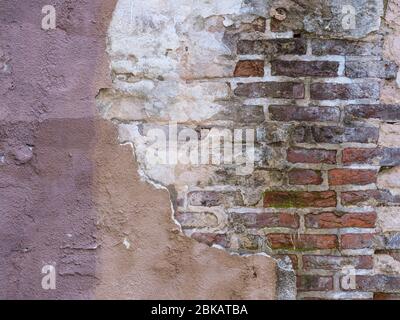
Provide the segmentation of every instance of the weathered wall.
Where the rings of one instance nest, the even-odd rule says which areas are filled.
[[[119,142],[132,144],[142,177],[153,184],[161,185],[169,189],[175,217],[186,235],[211,245],[216,245],[236,253],[267,253],[285,261],[291,261],[297,272],[299,298],[325,298],[348,299],[393,298],[400,291],[398,265],[399,235],[398,221],[399,109],[398,58],[399,7],[395,1],[365,0],[341,1],[178,1],[156,0],[135,3],[125,0],[119,0],[109,31],[108,53],[111,59],[113,85],[99,94],[98,103],[102,116],[119,124]],[[254,172],[238,174],[236,164],[211,165],[154,163],[147,155],[155,141],[148,134],[155,129],[171,133],[170,121],[178,123],[178,133],[191,128],[198,132],[211,127],[252,129],[256,135]],[[356,26],[347,30],[342,26],[344,5],[354,5]],[[342,281],[347,265],[355,269],[355,288],[345,288]]]
[[[232,256],[180,235],[171,218],[171,209],[167,191],[156,189],[140,180],[130,146],[120,146],[117,140],[117,131],[113,124],[100,119],[95,104],[95,97],[101,88],[111,87],[106,50],[106,32],[116,1],[52,1],[57,13],[57,30],[41,30],[42,8],[48,1],[2,0],[0,4],[0,201],[0,298],[127,298],[226,298],[254,298],[275,299],[278,294],[276,284],[277,270],[275,261],[265,256],[244,257]],[[48,264],[54,264],[57,272],[56,290],[43,290],[41,268]]]
[[[396,1],[352,0],[358,16],[357,28],[347,31],[341,29],[341,1],[155,1],[53,1],[57,14],[57,29],[45,32],[40,27],[41,9],[48,1],[2,0],[0,4],[0,213],[0,298],[292,298],[295,290],[289,264],[293,263],[298,276],[298,298],[354,298],[399,299],[399,293],[399,150],[399,6]],[[256,170],[247,176],[237,175],[235,166],[158,166],[147,162],[144,149],[152,142],[145,139],[146,130],[165,127],[170,120],[179,122],[180,128],[248,128],[256,130]],[[41,288],[41,267],[46,264],[55,264],[57,272],[57,289],[46,291]],[[356,289],[345,290],[340,282],[345,264],[356,268]],[[279,259],[281,267],[269,257],[255,253],[271,254]],[[231,255],[227,252],[251,254],[246,256]],[[169,190],[157,190],[153,183]],[[224,250],[207,247],[215,244]]]

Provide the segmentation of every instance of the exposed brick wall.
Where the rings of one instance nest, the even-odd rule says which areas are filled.
[[[378,147],[379,127],[382,122],[400,120],[400,109],[399,105],[385,105],[380,103],[380,88],[383,80],[392,80],[397,76],[398,66],[393,62],[382,59],[382,38],[378,35],[367,41],[316,39],[301,34],[300,38],[283,39],[239,40],[237,44],[238,61],[231,81],[234,95],[240,98],[245,109],[249,105],[264,105],[265,120],[257,129],[267,131],[270,135],[259,135],[258,144],[266,147],[269,153],[282,155],[278,162],[260,161],[257,165],[257,169],[280,172],[279,187],[268,188],[268,181],[264,181],[263,210],[256,207],[245,209],[239,195],[199,191],[188,195],[189,204],[210,207],[221,205],[228,207],[240,207],[241,210],[229,209],[229,222],[225,233],[193,233],[193,237],[210,245],[215,244],[245,252],[266,251],[278,258],[290,257],[297,274],[298,298],[371,298],[388,299],[394,296],[389,293],[400,291],[400,276],[375,274],[374,265],[374,254],[377,248],[388,250],[400,249],[400,234],[384,235],[376,227],[377,215],[374,205],[400,204],[400,198],[377,188],[377,178],[382,166],[395,166],[400,164],[400,149]],[[356,274],[356,286],[353,290],[341,287],[344,266],[353,266]],[[288,139],[270,141],[269,136],[279,135],[278,130],[284,130]]]

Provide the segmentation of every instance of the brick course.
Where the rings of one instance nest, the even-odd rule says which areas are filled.
[[[319,163],[332,164],[336,164],[336,151],[332,150],[318,149],[291,148],[290,148],[287,152],[287,160],[292,163],[313,163],[317,164]]]
[[[351,228],[374,228],[376,221],[376,213],[354,213],[332,212],[323,212],[325,213],[314,214],[310,214],[306,215],[305,220],[305,226],[309,228]]]
[[[263,97],[277,98],[300,99],[304,98],[304,84],[296,82],[257,82],[255,83],[239,83],[237,88],[235,90],[235,94],[240,97],[258,98]]]
[[[331,61],[290,61],[276,60],[271,63],[271,69],[272,75],[280,76],[297,77],[306,77],[310,76],[315,77],[334,77],[338,75],[339,63]]]
[[[346,169],[334,169],[329,171],[328,175],[329,177],[329,184],[332,186],[351,184],[358,185],[364,185],[368,184],[375,183],[377,179],[377,172],[374,170],[368,170]]]
[[[339,108],[335,107],[308,107],[286,106],[277,106],[273,105],[269,107],[270,116],[271,120],[284,121],[335,121],[335,122],[339,121],[340,116],[340,112]]]

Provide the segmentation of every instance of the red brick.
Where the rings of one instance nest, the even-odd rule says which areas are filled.
[[[300,77],[305,77],[309,76],[318,77],[334,77],[338,75],[339,62],[330,61],[290,61],[276,60],[271,62],[271,67],[272,75],[277,76]]]
[[[323,249],[333,249],[337,248],[338,244],[336,235],[323,235],[289,234],[268,234],[267,239],[272,249],[304,250]]]
[[[349,169],[348,169],[334,169],[329,171],[328,175],[329,179],[329,184],[332,186],[352,184],[355,185],[364,185],[374,183],[376,183],[377,177],[377,172],[374,170]]]
[[[297,276],[297,287],[298,291],[328,291],[333,290],[333,278],[329,276],[309,275],[300,275],[302,276]]]
[[[299,224],[299,218],[296,214],[286,213],[233,213],[231,216],[234,222],[243,224],[247,227],[252,228],[279,227],[294,228],[298,228]]]
[[[368,81],[370,82],[358,83],[345,84],[329,83],[312,83],[310,89],[311,99],[320,100],[342,100],[365,99],[378,99],[380,94],[380,87],[379,82],[375,81]]]
[[[309,107],[287,106],[270,106],[269,108],[270,116],[271,120],[282,121],[317,121],[321,122],[326,121],[331,121],[335,122],[339,121],[340,114],[340,110],[336,107]]]
[[[323,181],[322,176],[320,171],[317,171],[305,169],[292,169],[288,174],[289,179],[289,183],[293,185],[318,185],[322,183]]]
[[[371,248],[373,244],[374,234],[346,234],[341,236],[341,247],[344,249],[358,249]]]
[[[237,96],[253,98],[260,98],[265,97],[276,98],[299,99],[304,99],[304,84],[297,82],[256,82],[254,83],[239,83],[237,87],[234,92]]]
[[[376,212],[364,213],[355,213],[325,212],[318,214],[309,214],[305,216],[305,221],[306,227],[311,228],[348,228],[352,227],[365,228],[374,228],[376,220]]]
[[[244,60],[238,62],[235,69],[234,74],[235,77],[263,77],[264,75],[264,60]]]
[[[363,163],[367,164],[368,163],[379,153],[378,149],[374,148],[347,148],[343,150],[342,155],[342,161],[344,164],[359,163]]]
[[[299,208],[314,207],[336,207],[336,193],[333,191],[313,192],[291,191],[268,191],[264,193],[264,207],[271,207],[284,208],[295,207]]]
[[[342,270],[343,267],[349,265],[353,266],[356,269],[373,269],[373,257],[365,255],[359,256],[332,256],[308,255],[304,255],[302,259],[303,259],[303,268],[307,270],[315,269],[332,270]]]
[[[334,150],[314,149],[292,148],[287,150],[287,160],[292,163],[315,163],[336,164],[336,151]]]

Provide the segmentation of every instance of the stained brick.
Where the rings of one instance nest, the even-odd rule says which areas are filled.
[[[289,133],[287,129],[291,126],[288,124],[283,124],[275,122],[266,122],[262,127],[258,127],[256,130],[256,134],[257,142],[264,142],[267,144],[272,144],[286,142],[288,139],[288,135]]]
[[[329,180],[329,184],[333,186],[350,184],[357,185],[364,185],[374,183],[376,183],[377,177],[377,172],[374,170],[349,169],[348,169],[334,169],[329,171],[328,176]]]
[[[339,108],[335,107],[310,107],[288,106],[273,105],[269,107],[270,116],[271,120],[282,121],[331,121],[338,122],[340,117],[340,112]]]
[[[253,228],[278,227],[298,228],[299,224],[299,218],[296,214],[286,213],[235,213],[231,215],[233,223],[239,223],[245,225],[246,227]]]
[[[235,77],[263,77],[264,75],[264,60],[244,60],[238,62],[235,69],[234,74]]]
[[[335,55],[366,56],[370,55],[372,56],[376,56],[380,55],[382,51],[382,45],[378,42],[363,42],[359,41],[337,40],[332,40],[312,39],[312,50],[313,54],[318,56],[325,55]]]
[[[348,127],[308,125],[299,125],[293,128],[292,140],[298,143],[325,143],[338,144],[348,142],[371,143],[375,143],[378,141],[379,133],[379,129],[374,127]]]
[[[339,62],[330,61],[292,61],[276,60],[271,62],[271,69],[272,75],[277,76],[300,77],[305,77],[309,76],[318,77],[334,77],[338,75]]]
[[[190,205],[195,206],[201,206],[210,207],[223,205],[228,206],[239,206],[243,205],[243,200],[240,192],[227,192],[205,191],[196,191],[188,193],[188,201]]]
[[[307,214],[305,217],[305,223],[306,227],[311,228],[348,228],[352,227],[363,228],[375,228],[376,216],[377,216],[375,212],[365,213],[354,213],[332,212],[323,212],[325,213],[313,214]]]
[[[342,192],[341,195],[341,201],[343,205],[359,205],[365,201],[376,200],[380,198],[380,191],[378,190],[364,190],[360,191],[356,191]]]
[[[289,183],[293,185],[318,185],[322,183],[323,181],[322,176],[320,171],[309,170],[305,169],[293,169],[288,173]]]
[[[303,268],[307,270],[315,269],[332,270],[342,270],[346,266],[350,265],[356,269],[373,269],[373,260],[372,256],[365,256],[367,255],[359,256],[333,256],[307,255],[303,255]]]
[[[361,206],[362,205],[379,205],[400,204],[400,196],[391,194],[388,190],[362,190],[360,191],[350,191],[341,193],[341,201],[343,205],[357,205]]]
[[[380,86],[378,82],[374,81],[368,81],[370,82],[356,83],[345,84],[329,83],[315,83],[311,84],[310,93],[311,99],[320,100],[341,100],[364,99],[378,99],[380,92]]]
[[[219,112],[213,116],[210,120],[218,121],[233,121],[240,125],[259,124],[263,123],[265,120],[264,110],[263,106],[257,105],[236,105],[234,106],[229,106],[224,108]]]
[[[309,275],[302,275],[297,277],[297,287],[298,291],[326,291],[333,290],[333,278],[329,276]]]
[[[294,163],[315,163],[336,164],[336,150],[314,149],[294,148],[290,148],[287,152],[287,161]]]
[[[347,61],[345,68],[345,76],[352,78],[364,78],[371,77],[376,78],[391,79],[395,79],[397,75],[398,67],[395,62],[384,60],[386,61]]]
[[[347,148],[343,150],[342,155],[342,161],[344,164],[361,163],[366,163],[370,164],[376,156],[378,156],[380,153],[379,149],[375,148]]]
[[[312,207],[336,207],[336,193],[333,191],[313,192],[291,191],[267,191],[264,195],[264,207],[273,207],[282,208],[295,207],[299,208]]]
[[[400,105],[392,105],[376,104],[374,105],[349,105],[345,107],[345,117],[347,121],[360,118],[363,119],[371,119],[373,118],[388,121],[400,120]]]
[[[364,291],[373,291],[393,293],[399,292],[400,284],[400,276],[388,275],[378,275],[371,276],[361,275],[356,275],[356,289]]]
[[[333,249],[337,248],[338,244],[336,235],[326,235],[292,234],[284,234],[268,234],[267,237],[268,242],[272,249],[304,250],[323,249]]]
[[[344,249],[357,249],[372,248],[373,244],[374,234],[345,234],[341,236],[341,248]]]
[[[300,55],[306,54],[306,40],[302,39],[273,39],[269,40],[242,40],[238,42],[238,54],[260,54],[268,56],[283,55],[289,54]]]
[[[342,162],[345,164],[359,163],[362,164],[372,164],[384,166],[395,166],[400,165],[400,148],[348,148],[343,150],[342,157]]]
[[[257,82],[255,83],[239,83],[237,88],[234,90],[235,95],[240,96],[252,98],[268,97],[273,98],[304,99],[304,84],[296,82]]]

